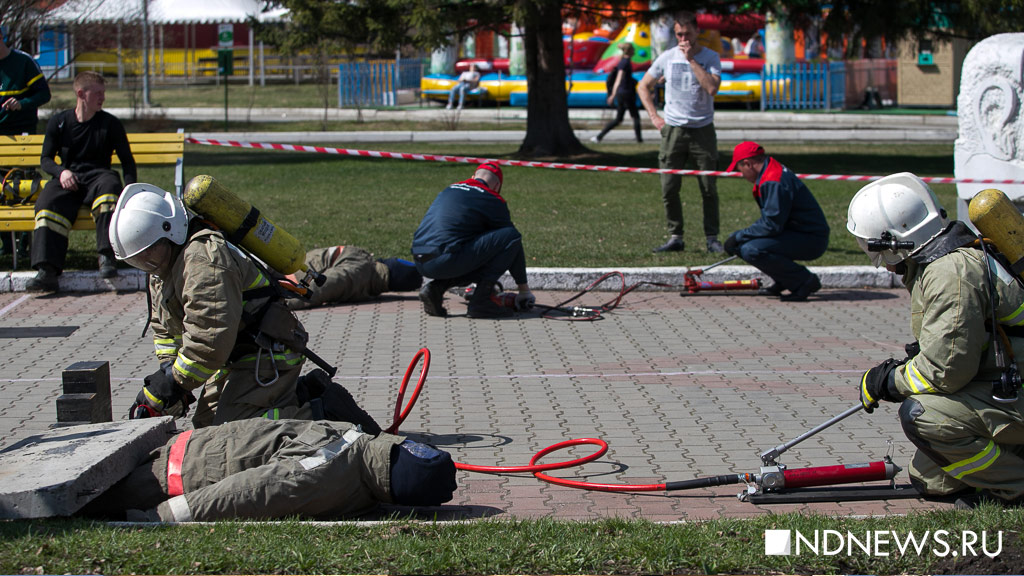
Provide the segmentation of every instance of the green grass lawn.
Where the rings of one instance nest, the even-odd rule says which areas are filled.
[[[308,248],[344,243],[366,247],[380,257],[408,257],[412,234],[435,195],[448,184],[471,176],[473,167],[462,164],[350,157],[323,154],[251,150],[188,145],[185,156],[186,177],[209,173],[294,235]],[[683,190],[686,252],[654,255],[650,250],[667,239],[658,176],[514,167],[507,167],[503,192],[524,239],[529,267],[592,267],[610,270],[626,267],[704,265],[720,259],[704,252],[701,201],[695,178],[685,178]],[[924,176],[951,176],[952,146],[927,144],[873,145],[839,143],[835,144],[774,144],[769,151],[798,173],[883,174],[908,170]],[[814,181],[808,183],[826,213],[832,230],[828,252],[812,265],[867,265],[867,260],[845,228],[848,203],[862,183]],[[746,180],[720,177],[721,239],[754,221],[760,215]],[[517,144],[399,144],[359,145],[371,149],[513,159]],[[644,167],[657,166],[654,145],[607,144],[588,157],[572,159],[579,163]],[[95,268],[93,232],[72,232],[69,268]],[[140,168],[140,180],[171,188],[170,168]],[[955,186],[939,184],[933,188],[949,211],[955,211]],[[721,143],[720,155],[726,159],[730,143]]]
[[[1020,573],[1024,515],[1020,511],[1006,512],[991,507],[968,511],[952,511],[868,519],[790,513],[670,525],[638,520],[611,519],[593,522],[541,520],[482,520],[474,522],[438,524],[399,519],[381,524],[225,523],[155,527],[115,526],[81,520],[18,521],[0,523],[0,572],[7,574],[105,573],[172,574],[304,574],[327,573],[374,574],[779,574]],[[832,530],[866,540],[867,531],[891,531],[903,542],[911,532],[919,540],[941,529],[952,535],[944,539],[957,544],[948,550],[937,544],[900,554],[892,540],[878,548],[888,556],[874,556],[854,547],[851,554],[815,555],[804,550],[799,556],[765,556],[765,529],[789,529],[811,538],[816,531]],[[962,555],[961,532],[977,533],[976,556]],[[984,530],[987,538],[986,550],[998,557],[985,557],[980,540]],[[1002,532],[1001,549],[996,546],[998,532]]]

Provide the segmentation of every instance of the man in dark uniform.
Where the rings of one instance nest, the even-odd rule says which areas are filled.
[[[417,269],[425,277],[430,279],[419,292],[427,315],[444,317],[448,312],[442,305],[444,291],[451,287],[477,283],[466,314],[472,318],[495,318],[511,315],[511,310],[492,300],[494,284],[507,269],[518,286],[516,309],[531,308],[535,300],[527,282],[525,254],[521,235],[512,222],[505,199],[500,195],[503,179],[501,167],[489,162],[480,165],[470,179],[450,185],[439,194],[429,208],[414,235],[412,250]]]
[[[77,217],[79,206],[88,203],[96,224],[96,237],[100,275],[105,278],[117,276],[116,262],[108,233],[111,216],[122,188],[121,179],[111,167],[112,155],[115,151],[121,163],[126,185],[137,181],[136,167],[124,127],[118,119],[101,109],[106,95],[104,78],[96,72],[86,71],[75,76],[74,87],[77,101],[75,108],[57,113],[48,122],[41,157],[41,168],[55,178],[45,185],[35,204],[35,225],[32,250],[32,266],[39,272],[25,284],[28,291],[56,291],[68,248],[68,235]],[[63,164],[56,164],[55,157],[59,155]]]
[[[759,295],[779,297],[784,301],[804,301],[821,287],[820,278],[793,260],[811,260],[821,257],[827,248],[830,230],[823,212],[810,190],[786,167],[766,154],[763,147],[754,142],[742,142],[735,147],[729,171],[739,170],[745,179],[754,184],[753,195],[761,211],[761,217],[748,227],[733,233],[723,245],[727,253],[738,256],[773,279],[773,285],[760,289]],[[788,289],[791,293],[783,295],[783,291]]]
[[[38,127],[38,108],[51,100],[51,94],[45,77],[36,61],[28,54],[19,50],[9,48],[7,44],[7,30],[4,26],[0,43],[0,135],[36,134]],[[3,245],[2,253],[12,253],[15,248],[11,242],[12,234],[0,234]],[[19,254],[23,251],[27,252],[27,248],[30,243],[30,232],[19,232],[20,241]]]

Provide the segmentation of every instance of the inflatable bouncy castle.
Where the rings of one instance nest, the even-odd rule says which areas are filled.
[[[635,78],[639,81],[653,61],[655,49],[650,25],[636,17],[619,20],[613,11],[595,8],[585,17],[569,17],[563,24],[563,39],[568,105],[572,107],[606,107],[608,73],[615,69],[622,55],[620,47],[623,42],[630,42],[635,48],[632,63]],[[720,16],[702,14],[697,17],[703,45],[720,53],[722,57],[722,82],[716,102],[760,102],[760,73],[763,66],[763,35],[764,17],[756,15]],[[510,72],[509,58],[499,50],[487,50],[501,36],[487,31],[488,37],[472,39],[473,55],[454,61],[454,73],[430,73],[421,78],[421,94],[423,98],[445,103],[460,74],[473,65],[481,75],[478,88],[466,92],[466,102],[486,102],[525,106],[528,97],[525,74]],[[647,2],[632,2],[625,14],[641,15],[648,9]]]

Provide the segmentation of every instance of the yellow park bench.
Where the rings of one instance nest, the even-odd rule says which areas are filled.
[[[176,133],[128,133],[128,137],[136,165],[166,165],[174,167],[174,190],[180,197],[185,179],[183,175],[184,131],[179,129]],[[0,166],[7,170],[14,168],[39,168],[44,135],[22,135],[20,136],[0,136]],[[12,248],[14,248],[13,233],[21,231],[30,231],[34,229],[34,200],[24,204],[12,205],[0,205],[0,233],[12,233]],[[83,205],[73,226],[74,230],[95,230],[95,224],[87,208]],[[111,159],[116,166],[120,163],[115,153]],[[16,250],[12,249],[14,255],[14,267],[17,267]]]

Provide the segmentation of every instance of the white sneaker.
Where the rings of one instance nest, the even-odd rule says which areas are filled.
[[[590,138],[589,141],[593,143],[599,143],[600,141],[600,139],[595,135]]]
[[[446,107],[446,110],[451,110],[453,108],[452,104],[448,103]]]

